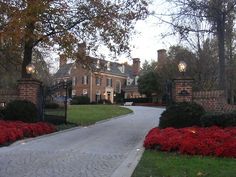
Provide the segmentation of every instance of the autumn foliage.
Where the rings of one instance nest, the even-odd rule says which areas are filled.
[[[150,130],[145,139],[144,144],[145,149],[154,149],[164,151],[173,152],[178,152],[182,154],[197,155],[212,156],[227,157],[231,157],[236,158],[236,127],[226,128],[221,128],[215,126],[207,128],[191,127],[177,129],[175,128],[166,128],[164,129],[154,128]]]

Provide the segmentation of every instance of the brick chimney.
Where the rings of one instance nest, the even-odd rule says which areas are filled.
[[[60,54],[60,58],[59,65],[60,68],[67,63],[67,59],[65,54]]]
[[[140,69],[140,59],[138,58],[133,58],[133,63],[132,67],[133,75],[135,76],[139,75]]]
[[[86,57],[86,44],[84,41],[83,43],[79,43],[78,46],[78,52],[79,58],[85,59],[83,58]]]
[[[165,63],[167,58],[166,50],[165,49],[161,49],[157,51],[158,55],[157,60],[160,65],[161,65]]]

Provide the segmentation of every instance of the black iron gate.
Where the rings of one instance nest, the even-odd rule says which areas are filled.
[[[65,82],[63,81],[49,87],[44,87],[43,92],[43,120],[46,121],[56,124],[67,123],[67,110],[71,95],[72,81],[67,81]]]

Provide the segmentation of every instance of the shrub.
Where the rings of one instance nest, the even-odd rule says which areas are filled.
[[[199,105],[195,103],[189,103],[185,102],[183,103],[179,103],[169,106],[162,114],[160,118],[160,122],[159,127],[162,128],[170,127],[179,128],[193,126],[199,126],[201,125],[200,121],[200,117],[205,113],[205,111],[202,106]]]
[[[110,100],[102,99],[97,103],[100,104],[112,104]]]
[[[37,119],[37,110],[36,106],[32,102],[25,100],[15,100],[11,102],[9,102],[6,106],[5,111],[5,115],[4,119],[9,120],[19,120],[25,122],[35,122]]]
[[[229,113],[213,114],[206,114],[202,116],[201,116],[200,120],[201,122],[201,126],[206,127],[215,126],[213,125],[223,127],[229,127],[236,126],[236,113],[232,112],[234,113]]]
[[[90,102],[90,98],[87,96],[76,96],[72,98],[71,103],[72,105],[81,104],[89,104]]]
[[[50,109],[55,109],[59,108],[59,104],[55,103],[46,103],[45,106],[45,108]]]
[[[5,114],[5,109],[1,107],[0,108],[0,119],[3,119]]]

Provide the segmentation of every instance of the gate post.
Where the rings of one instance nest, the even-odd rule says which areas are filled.
[[[174,79],[173,82],[174,83],[173,90],[173,94],[172,92],[173,97],[173,101],[178,103],[179,102],[192,102],[193,98],[193,90],[192,92],[193,79],[187,78],[180,78],[178,79]]]
[[[27,100],[30,101],[36,105],[38,113],[38,119],[41,119],[42,117],[42,82],[39,81],[35,79],[29,78],[26,78],[18,80],[18,89],[19,99],[23,100]]]

